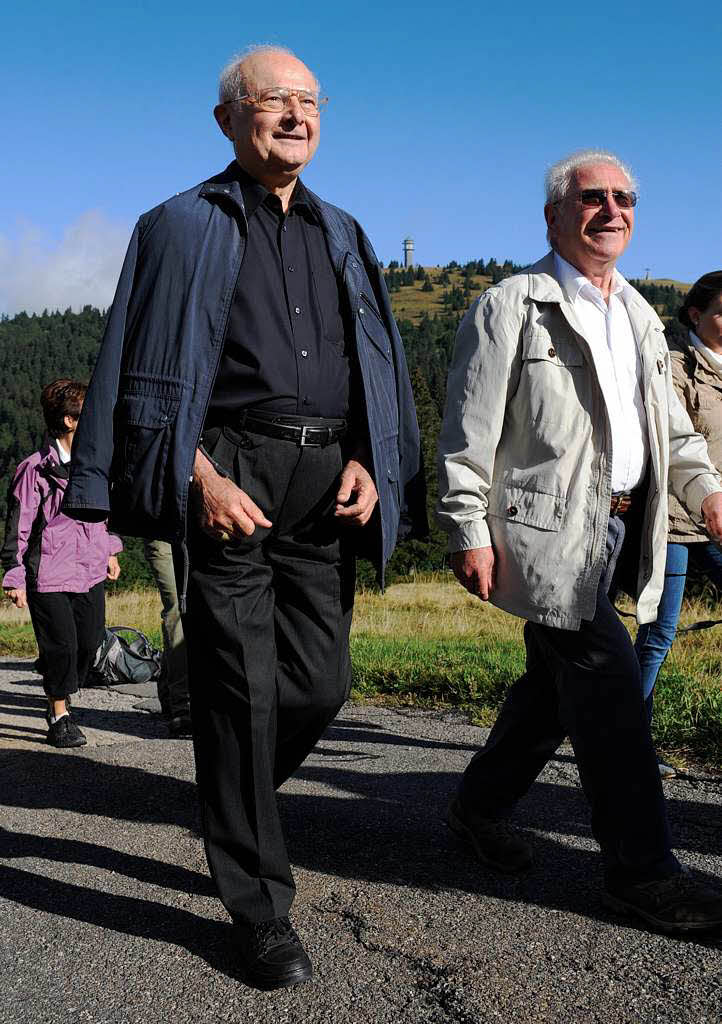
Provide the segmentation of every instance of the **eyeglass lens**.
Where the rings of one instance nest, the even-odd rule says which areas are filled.
[[[617,190],[593,189],[585,189],[580,191],[579,197],[583,205],[589,207],[602,207],[606,201],[608,193],[611,195],[616,205],[621,208],[630,208],[635,206],[637,201],[637,196],[635,192],[631,191]]]

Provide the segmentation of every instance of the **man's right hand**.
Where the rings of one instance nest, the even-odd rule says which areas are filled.
[[[227,541],[235,538],[240,539],[253,534],[257,525],[270,528],[272,524],[249,496],[229,479],[218,474],[211,463],[201,451],[197,451],[194,462],[193,483],[197,498],[199,522],[201,529],[216,540]]]
[[[492,546],[487,546],[481,548],[458,551],[452,553],[450,557],[451,567],[457,579],[469,592],[483,601],[487,601],[495,585],[495,558]]]
[[[8,588],[4,590],[5,595],[14,603],[17,608],[21,609],[27,607],[26,588]]]

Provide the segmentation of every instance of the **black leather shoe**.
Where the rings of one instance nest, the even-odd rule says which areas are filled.
[[[447,814],[447,823],[452,831],[458,836],[471,844],[479,860],[484,864],[496,870],[508,873],[516,873],[526,870],[531,865],[533,858],[533,850],[530,844],[520,837],[517,831],[505,821],[472,816],[465,813],[458,798],[454,798],[449,806]]]
[[[310,980],[312,976],[312,964],[288,918],[283,917],[250,925],[236,924],[239,950],[242,958],[242,974],[244,982],[252,987],[266,991],[290,986]]]
[[[671,933],[701,932],[722,929],[722,893],[694,878],[686,868],[682,872],[661,880],[621,887],[609,887],[603,894],[603,902],[611,909],[621,914],[637,916],[663,931]]]
[[[50,724],[46,742],[58,748],[70,748],[77,747],[87,744],[87,739],[68,713],[55,722]]]

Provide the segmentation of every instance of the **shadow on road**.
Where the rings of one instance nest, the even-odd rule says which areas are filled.
[[[292,863],[307,870],[358,881],[398,885],[417,892],[458,891],[611,921],[600,905],[601,863],[599,854],[575,843],[576,837],[589,838],[589,811],[580,789],[564,784],[537,782],[519,809],[516,823],[534,830],[535,868],[524,876],[500,876],[480,867],[469,851],[447,829],[443,820],[447,801],[459,782],[457,772],[355,770],[349,758],[377,761],[382,756],[337,745],[349,732],[335,726],[325,736],[336,744],[316,753],[345,759],[343,765],[328,761],[304,764],[296,775],[301,782],[322,785],[322,793],[280,791],[279,804]],[[78,753],[11,749],[3,758],[4,803],[15,808],[50,809],[127,821],[167,824],[194,830],[196,819],[195,785],[187,779],[153,773],[134,766],[107,764]],[[230,927],[154,900],[127,897],[60,882],[11,866],[0,868],[0,896],[35,909],[91,923],[131,935],[175,943],[202,957],[216,969],[236,978]],[[0,832],[0,856],[7,860],[30,857],[101,867],[152,884],[187,892],[207,894],[211,885],[205,876],[185,867],[157,863],[142,854],[120,852],[95,843],[66,838]],[[678,847],[718,854],[722,814],[718,806],[675,799],[669,801]],[[417,745],[413,738],[374,730],[368,735],[393,747]],[[712,939],[710,945],[717,949],[722,940]]]

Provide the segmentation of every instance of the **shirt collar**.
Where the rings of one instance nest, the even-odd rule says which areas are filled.
[[[272,193],[264,186],[248,174],[239,164],[235,162],[236,175],[241,188],[246,216],[249,220],[260,206]],[[303,205],[310,213],[312,210],[309,194],[299,177],[296,182],[289,208]]]
[[[568,301],[574,303],[580,296],[597,304],[601,302],[606,306],[599,289],[575,267],[554,251],[554,256],[556,275]],[[619,271],[615,268],[613,272],[610,295],[618,295],[622,299],[622,293],[631,287]]]

